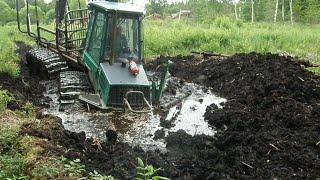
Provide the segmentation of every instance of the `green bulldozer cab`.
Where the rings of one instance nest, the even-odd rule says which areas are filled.
[[[30,0],[26,0],[27,13],[27,17],[22,17],[17,10],[18,29],[23,33],[27,34],[35,39],[37,43],[43,49],[37,49],[31,52],[29,59],[37,67],[41,66],[45,77],[53,77],[60,72],[60,77],[63,77],[63,90],[66,92],[60,92],[60,98],[63,96],[79,95],[79,99],[84,102],[103,109],[128,107],[131,111],[138,112],[143,112],[142,107],[146,107],[151,110],[151,103],[159,101],[164,85],[165,80],[168,70],[168,63],[165,64],[161,82],[153,82],[149,81],[143,66],[144,65],[143,48],[143,33],[142,20],[145,13],[144,9],[129,3],[123,3],[112,1],[92,1],[87,5],[82,3],[78,0],[78,9],[70,9],[69,5],[71,0],[56,0],[56,6],[55,29],[51,30],[41,26],[38,16],[37,0],[34,0],[36,15],[35,17],[31,17],[28,9]],[[69,75],[64,72],[71,69],[75,69],[82,72],[77,74],[88,74],[90,82],[95,92],[90,94],[73,90],[87,87],[82,84],[82,76],[78,75],[78,80],[68,79]],[[26,30],[23,30],[19,23],[26,23]],[[31,25],[31,18],[35,18],[35,26]],[[19,2],[16,0],[17,9],[19,9]],[[48,37],[54,37],[54,39],[48,39]],[[43,36],[48,33],[50,36]]]
[[[89,3],[90,17],[86,44],[83,57],[84,63],[88,70],[90,79],[93,85],[95,91],[100,98],[93,98],[93,95],[83,95],[79,98],[88,103],[93,104],[92,99],[101,99],[101,103],[97,106],[108,107],[122,107],[124,104],[132,110],[133,107],[141,107],[146,106],[150,107],[151,102],[157,100],[155,94],[159,94],[159,88],[157,91],[158,93],[152,93],[152,83],[150,83],[143,67],[143,45],[142,22],[144,10],[133,5],[125,3],[109,2],[97,1]],[[135,76],[129,70],[129,62],[134,61],[140,73]]]

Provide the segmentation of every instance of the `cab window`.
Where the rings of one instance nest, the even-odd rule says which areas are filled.
[[[88,52],[93,59],[98,63],[100,60],[102,52],[101,51],[102,47],[103,33],[105,21],[105,16],[103,13],[99,12],[97,13],[96,14],[94,24],[92,30],[91,38],[90,39],[90,43],[88,48]]]

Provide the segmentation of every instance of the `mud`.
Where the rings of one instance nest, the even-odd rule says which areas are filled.
[[[167,88],[164,93],[164,97],[159,104],[161,106],[155,106],[152,113],[139,114],[118,112],[114,111],[108,112],[89,110],[80,102],[70,105],[60,105],[58,101],[58,92],[56,81],[42,81],[41,84],[47,88],[43,96],[51,98],[50,108],[43,109],[42,113],[47,114],[54,115],[62,119],[65,129],[75,132],[79,132],[84,131],[88,138],[95,137],[103,141],[109,140],[104,133],[109,132],[116,131],[118,140],[122,142],[126,142],[132,145],[141,147],[145,150],[154,150],[159,149],[166,152],[164,137],[170,132],[175,132],[181,129],[192,135],[199,134],[213,135],[215,132],[204,119],[205,111],[207,106],[214,102],[222,109],[221,103],[227,100],[216,96],[207,89],[191,83],[183,83],[177,87],[174,82],[179,82],[178,78],[170,77],[168,80]],[[164,134],[162,138],[156,137],[155,132],[161,128]],[[172,93],[172,89],[175,89],[175,93]]]
[[[221,110],[215,105],[208,106],[205,117],[210,124],[218,129],[215,139],[207,140],[210,145],[194,149],[191,153],[185,152],[187,147],[196,147],[205,143],[198,137],[187,137],[181,139],[181,134],[172,135],[169,140],[175,143],[168,143],[167,149],[172,145],[174,150],[180,152],[173,155],[180,170],[186,172],[202,166],[196,163],[201,162],[205,164],[200,171],[190,173],[194,179],[249,179],[268,179],[272,178],[289,179],[316,178],[320,176],[319,172],[320,162],[319,156],[320,118],[320,100],[319,77],[306,70],[305,66],[309,63],[297,59],[270,54],[263,55],[253,53],[249,54],[239,54],[223,60],[213,59],[198,64],[194,57],[182,57],[170,58],[177,65],[170,68],[171,73],[188,80],[192,80],[191,75],[195,77],[203,77],[197,82],[212,88],[216,92],[228,99]],[[153,67],[169,58],[163,57],[155,61]]]
[[[6,89],[15,99],[15,100],[8,103],[8,108],[12,110],[21,110],[23,106],[24,106],[26,102],[30,102],[36,106],[41,107],[46,106],[47,102],[43,97],[44,87],[39,85],[39,78],[35,76],[30,76],[28,68],[26,62],[25,55],[27,51],[31,49],[31,47],[19,41],[15,43],[18,47],[18,50],[16,52],[21,58],[19,64],[20,68],[20,72],[19,77],[14,78],[8,74],[4,73],[0,73],[0,85],[2,89]]]
[[[45,138],[61,147],[50,151],[59,155],[63,155],[71,159],[80,158],[89,172],[95,170],[105,174],[110,174],[119,179],[132,179],[136,174],[136,157],[140,157],[157,168],[162,166],[163,170],[158,174],[175,179],[315,179],[320,177],[320,142],[320,102],[319,77],[306,70],[307,63],[298,59],[271,54],[252,54],[239,54],[226,58],[211,58],[207,60],[195,56],[161,57],[146,66],[150,71],[161,70],[160,64],[170,58],[173,62],[169,73],[180,81],[175,81],[173,88],[168,87],[165,106],[160,107],[161,111],[149,116],[139,122],[128,120],[128,116],[123,116],[117,115],[117,121],[113,121],[113,125],[119,129],[120,136],[116,142],[110,143],[101,141],[101,151],[93,141],[92,136],[105,137],[106,125],[102,126],[112,114],[99,114],[88,118],[73,116],[68,117],[74,121],[67,122],[60,118],[44,116],[39,112],[40,124],[24,123],[21,133]],[[185,114],[184,109],[192,112],[198,110],[205,114],[203,122],[208,122],[211,126],[207,126],[209,133],[198,134],[207,131],[196,128],[187,128],[186,121],[184,131],[180,128],[174,129],[179,123],[179,119]],[[190,81],[207,87],[200,88],[201,94],[212,91],[228,100],[213,104],[214,98],[207,98],[197,96],[197,88],[189,90],[190,93],[185,93],[185,99],[181,100],[177,99],[173,105],[166,103],[175,101],[169,96],[180,97],[180,91]],[[161,141],[166,151],[155,150],[149,151],[140,148],[141,140],[146,140],[150,146],[149,139],[153,142]],[[125,133],[130,132],[130,126],[149,137],[136,136],[135,143],[125,141]],[[101,132],[81,132],[81,125],[90,127],[89,129],[101,129]],[[193,120],[192,113],[183,119]],[[147,123],[149,131],[142,131]],[[61,108],[57,107],[56,111],[61,113]],[[66,116],[71,114],[65,109]],[[35,103],[41,99],[35,97]],[[194,104],[203,106],[196,108]],[[86,112],[78,111],[82,115]],[[68,123],[70,130],[66,129]],[[189,106],[188,100],[192,102]]]

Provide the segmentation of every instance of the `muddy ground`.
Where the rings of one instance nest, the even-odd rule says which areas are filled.
[[[0,73],[0,85],[2,88],[7,90],[14,96],[15,100],[8,103],[8,108],[12,110],[19,110],[23,107],[26,102],[32,102],[35,106],[42,107],[46,104],[43,101],[42,94],[45,89],[41,86],[39,84],[40,79],[35,76],[30,76],[28,68],[26,64],[25,55],[27,51],[31,49],[31,47],[23,43],[18,41],[15,45],[19,47],[16,52],[21,57],[20,66],[20,77],[14,78],[6,73]]]
[[[224,59],[214,59],[202,62],[192,56],[186,57],[163,57],[152,63],[156,66],[168,58],[175,62],[170,70],[171,74],[190,81],[194,79],[199,83],[212,87],[214,91],[228,99],[223,109],[219,109],[214,105],[208,107],[205,116],[209,123],[220,130],[214,138],[207,140],[208,145],[202,140],[197,143],[193,142],[202,138],[194,137],[185,138],[186,148],[201,145],[201,148],[197,148],[189,154],[183,153],[176,157],[178,168],[186,173],[191,171],[193,177],[201,179],[209,178],[218,179],[224,178],[241,179],[251,178],[258,179],[283,178],[287,179],[320,178],[320,161],[319,157],[320,151],[320,100],[319,77],[304,69],[309,63],[290,57],[284,57],[272,54],[261,55],[252,52],[251,54],[240,54]]]
[[[291,57],[286,57],[270,54],[265,55],[252,53],[250,54],[240,54],[227,58],[212,58],[208,60],[194,56],[160,57],[146,66],[150,70],[161,69],[160,64],[169,58],[173,63],[169,72],[174,76],[212,88],[214,92],[227,99],[223,109],[219,109],[215,104],[208,107],[205,116],[208,123],[217,129],[218,133],[214,136],[198,135],[192,136],[183,131],[172,133],[166,138],[168,152],[152,151],[146,152],[138,147],[131,147],[128,143],[114,142],[102,142],[102,150],[92,143],[92,139],[86,139],[85,133],[76,133],[65,130],[59,118],[38,116],[42,119],[40,126],[30,123],[24,123],[21,133],[44,138],[69,150],[61,152],[61,148],[51,148],[51,153],[65,156],[71,159],[81,158],[81,162],[85,164],[88,171],[96,170],[101,173],[110,174],[119,179],[132,179],[136,174],[136,157],[140,157],[156,167],[164,168],[158,174],[175,179],[268,179],[272,178],[289,179],[315,179],[320,177],[320,102],[319,77],[304,69],[307,64]],[[0,73],[1,86],[14,94],[16,99],[23,101],[30,101],[39,108],[43,106],[39,92],[43,91],[42,87],[27,89],[28,85],[34,85],[38,84],[38,79],[24,72],[25,65],[23,57],[22,62],[21,78],[12,79]],[[25,51],[19,46],[22,57]]]

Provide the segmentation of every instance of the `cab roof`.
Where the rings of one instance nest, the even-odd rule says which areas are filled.
[[[105,1],[94,1],[89,3],[89,6],[94,6],[102,9],[106,11],[115,11],[129,13],[141,14],[145,14],[145,10],[139,6],[128,3],[113,2]]]

